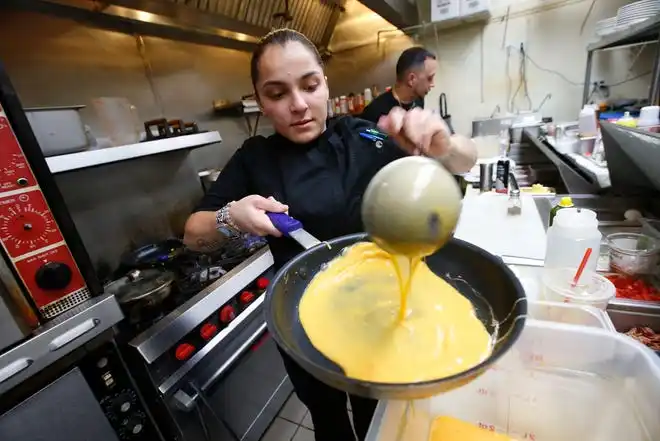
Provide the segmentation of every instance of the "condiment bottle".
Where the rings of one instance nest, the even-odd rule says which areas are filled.
[[[592,105],[585,105],[581,112],[580,110],[578,127],[580,136],[585,137],[589,137],[596,136],[598,131],[597,127],[596,112]]]
[[[364,93],[364,102],[365,106],[369,105],[373,99],[372,90],[369,88],[365,88]]]
[[[618,120],[617,120],[616,124],[619,125],[627,127],[631,127],[633,128],[637,126],[637,120],[631,116],[629,112],[625,112],[623,117]]]
[[[348,112],[350,114],[354,114],[355,112],[355,98],[354,94],[350,93],[347,100]]]
[[[573,202],[571,197],[562,197],[557,205],[556,205],[551,209],[549,217],[549,227],[553,225],[553,221],[559,210],[566,208],[573,208],[574,206]]]
[[[508,191],[509,173],[510,165],[508,160],[504,159],[505,160],[498,160],[496,168],[496,173],[495,188],[497,193],[507,193]]]
[[[340,114],[344,115],[348,114],[348,106],[347,97],[342,95],[340,98]]]
[[[598,229],[598,220],[595,212],[590,210],[573,208],[566,208],[557,212],[553,225],[548,230],[546,252],[544,268],[578,268],[587,249],[591,247],[592,253],[585,266],[586,270],[596,271],[602,235]]]

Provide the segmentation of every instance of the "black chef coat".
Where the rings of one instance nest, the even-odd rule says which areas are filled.
[[[364,138],[365,130],[376,128],[374,123],[347,116],[329,120],[327,130],[316,140],[307,144],[295,144],[277,133],[268,137],[258,136],[250,138],[236,151],[194,211],[216,211],[228,203],[253,194],[274,198],[289,206],[289,214],[300,221],[308,232],[321,240],[328,240],[336,237],[363,231],[360,211],[363,194],[372,177],[385,165],[407,155],[390,139],[380,142]],[[277,270],[303,250],[298,243],[287,237],[267,237]]]
[[[413,108],[424,108],[424,99],[419,98],[410,103],[400,103],[394,96],[391,90],[387,91],[377,97],[368,105],[367,105],[360,116],[363,119],[377,123],[380,117],[388,114],[395,107],[401,107],[407,111]]]

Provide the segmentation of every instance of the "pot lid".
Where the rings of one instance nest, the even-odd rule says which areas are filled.
[[[155,269],[150,269],[146,270],[136,270],[132,271],[126,276],[112,282],[105,286],[105,291],[115,296],[118,302],[123,304],[138,300],[146,297],[158,290],[166,287],[172,283],[174,278],[172,273]]]

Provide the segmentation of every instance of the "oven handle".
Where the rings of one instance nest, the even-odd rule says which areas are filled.
[[[266,330],[267,324],[264,322],[229,358],[226,362],[222,364],[218,370],[201,386],[200,391],[205,393],[236,361],[236,360],[244,354]],[[189,411],[195,408],[196,403],[199,398],[199,394],[190,395],[181,389],[173,394],[174,405],[180,410]]]
[[[97,327],[101,322],[101,320],[96,318],[91,318],[72,328],[52,339],[48,347],[51,352],[56,351]]]
[[[23,357],[25,358],[20,358],[9,364],[4,367],[0,368],[0,384],[8,380],[26,369],[32,365],[33,361],[32,359]]]

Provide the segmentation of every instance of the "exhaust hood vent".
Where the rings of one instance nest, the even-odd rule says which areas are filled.
[[[318,0],[168,0],[163,0],[195,9],[202,12],[225,17],[241,22],[246,25],[269,30],[274,28],[287,27],[300,31],[319,47],[325,47],[328,43],[326,36],[327,32],[331,34],[342,6],[339,2]]]
[[[74,20],[90,25],[121,32],[148,35],[202,44],[230,47],[241,50],[252,50],[258,40],[272,29],[286,26],[302,32],[321,49],[327,48],[335,26],[344,7],[345,0],[109,0],[101,2],[92,0],[0,0],[3,7],[31,10]]]

